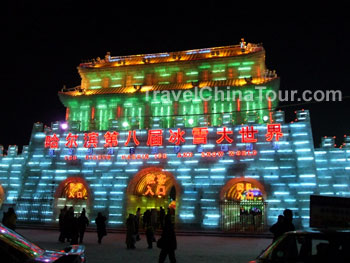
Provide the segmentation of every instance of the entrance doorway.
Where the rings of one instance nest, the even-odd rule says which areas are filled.
[[[88,187],[86,182],[83,178],[79,177],[70,177],[65,180],[61,183],[56,191],[55,195],[54,216],[55,220],[58,221],[59,213],[60,215],[60,210],[67,206],[67,208],[72,207],[74,208],[74,213],[77,217],[81,213],[83,209],[85,209],[87,218],[90,213],[90,203],[91,195]]]
[[[174,177],[171,173],[165,171],[161,168],[156,167],[144,168],[132,178],[127,189],[127,199],[126,218],[130,213],[134,215],[139,207],[142,215],[146,210],[150,210],[153,214],[155,218],[159,218],[159,211],[162,206],[166,213],[168,208],[173,208],[175,211],[175,220],[177,216],[177,210],[180,192],[180,188]]]
[[[221,227],[223,231],[244,232],[261,232],[265,231],[266,223],[266,209],[267,203],[264,201],[266,197],[264,188],[258,181],[248,178],[237,178],[229,181],[223,188],[221,192],[220,210],[221,216]]]

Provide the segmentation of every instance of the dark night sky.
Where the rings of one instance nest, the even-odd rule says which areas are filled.
[[[205,12],[164,6],[166,12],[152,12],[144,9],[143,12],[136,12],[132,9],[122,8],[115,9],[106,6],[100,10],[73,5],[66,1],[55,7],[37,6],[15,1],[4,9],[5,16],[0,17],[1,26],[2,58],[0,76],[2,113],[0,135],[0,143],[6,147],[10,144],[24,145],[28,144],[33,123],[39,121],[48,125],[55,120],[64,120],[65,110],[58,98],[57,93],[63,86],[72,87],[80,84],[80,78],[76,68],[82,60],[104,56],[107,51],[111,51],[112,56],[159,52],[164,52],[238,44],[242,36],[250,43],[263,43],[266,53],[266,62],[269,69],[274,70],[281,77],[281,90],[330,89],[339,89],[343,91],[343,96],[349,95],[348,87],[350,67],[349,59],[350,47],[350,32],[342,15],[338,14],[336,18],[326,15],[311,17],[307,14],[282,15],[278,18],[271,14],[262,12],[260,16],[250,12],[232,8],[210,8]],[[350,134],[348,99],[341,102],[328,102],[285,108],[287,121],[293,121],[295,109],[310,109],[315,145],[318,147],[321,135],[337,136],[337,144],[341,142],[344,134]]]

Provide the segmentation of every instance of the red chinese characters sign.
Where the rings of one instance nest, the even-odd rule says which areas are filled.
[[[144,190],[140,190],[143,192],[142,195],[147,196],[151,196],[164,197],[166,194],[166,186],[165,184],[167,180],[167,178],[165,174],[154,174],[150,173],[152,174],[147,174],[144,179],[144,183],[146,187]]]
[[[87,199],[88,197],[87,189],[85,187],[82,183],[70,183],[66,185],[65,184],[64,190],[63,192],[65,197],[69,199]]]
[[[257,137],[256,137],[259,132],[254,126],[242,126],[239,131],[240,137],[240,142],[245,143],[254,143],[258,141]],[[154,147],[163,146],[164,142],[163,138],[165,132],[161,129],[150,129],[147,134],[147,146]],[[203,145],[208,143],[209,129],[208,127],[196,127],[192,129],[192,144]],[[217,144],[230,144],[234,142],[233,136],[235,131],[224,126],[224,127],[217,129],[215,140]],[[266,141],[279,141],[283,136],[281,124],[267,124]],[[176,130],[169,129],[169,137],[167,142],[176,146],[186,143],[185,134],[187,133],[179,128]],[[115,131],[112,132],[108,131],[103,135],[104,139],[104,148],[110,148],[119,146],[119,133]],[[92,132],[88,133],[84,133],[84,137],[83,146],[88,149],[92,148],[96,148],[99,143],[99,134],[96,132]],[[54,149],[59,149],[60,138],[56,134],[45,136],[45,148]],[[131,131],[128,131],[124,146],[136,146],[141,145],[136,133],[136,129]],[[70,133],[65,138],[64,145],[68,148],[76,148],[79,146],[78,141],[78,135]]]

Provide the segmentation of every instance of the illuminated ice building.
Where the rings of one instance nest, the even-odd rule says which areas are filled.
[[[107,54],[105,58],[93,60],[79,65],[78,70],[81,77],[81,86],[63,90],[58,95],[66,110],[66,120],[53,123],[49,128],[40,123],[34,124],[29,146],[24,146],[21,154],[17,153],[17,146],[10,146],[6,152],[0,148],[0,202],[4,211],[11,206],[15,207],[19,221],[56,224],[60,208],[73,205],[78,214],[84,206],[91,221],[101,212],[107,216],[109,227],[123,227],[127,216],[140,206],[142,214],[146,209],[175,207],[175,220],[178,228],[258,232],[266,230],[287,207],[293,210],[296,226],[309,226],[309,198],[311,194],[350,196],[350,144],[345,142],[342,148],[335,148],[333,138],[323,138],[321,148],[314,148],[309,111],[296,111],[296,122],[286,124],[283,111],[274,111],[277,103],[269,97],[270,91],[279,91],[279,79],[274,71],[267,70],[265,64],[265,52],[262,46],[243,42],[239,45],[176,52],[115,57]]]

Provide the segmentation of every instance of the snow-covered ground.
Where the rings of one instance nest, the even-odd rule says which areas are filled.
[[[228,262],[233,263],[248,262],[256,257],[271,241],[271,239],[259,238],[222,237],[204,236],[177,236],[178,248],[176,252],[177,263],[196,263],[198,262],[203,263],[209,262],[224,263]],[[154,243],[154,249],[147,249],[145,236],[141,234],[141,241],[137,242],[135,250],[127,250],[125,244],[125,234],[115,233],[110,233],[102,240],[102,245],[98,245],[97,240],[97,234],[94,232],[85,232],[84,243],[86,249],[87,263],[109,263],[124,262],[131,263],[135,262],[139,263],[158,262],[159,250]],[[61,249],[68,245],[68,243],[64,244],[57,242],[59,232],[50,230],[17,229],[18,232],[40,246],[47,249]]]

